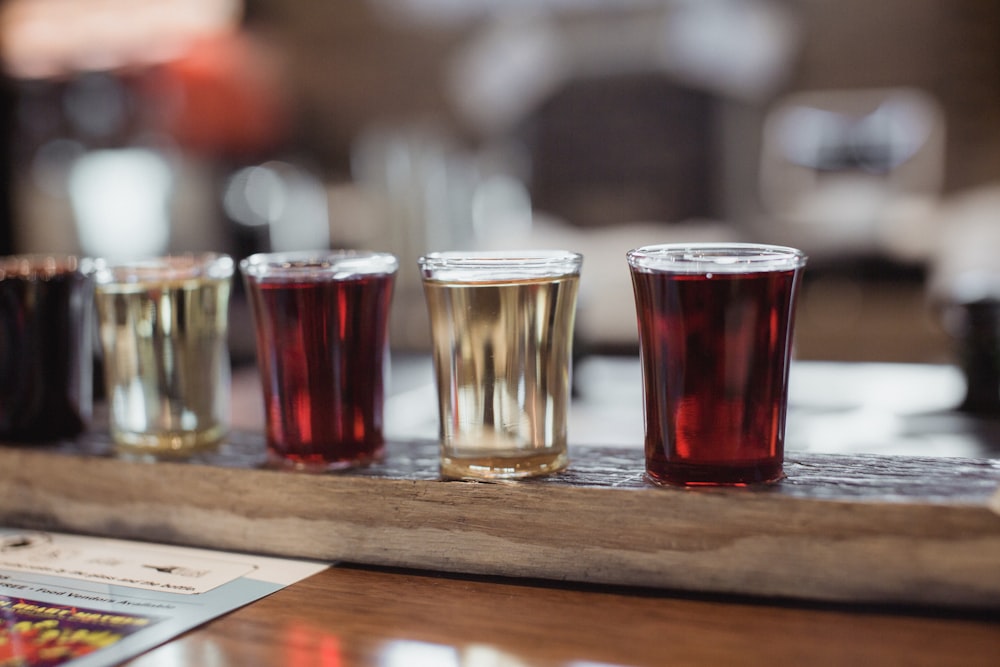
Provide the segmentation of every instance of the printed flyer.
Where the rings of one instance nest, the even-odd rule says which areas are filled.
[[[165,642],[197,626],[325,569],[327,564],[101,538],[35,531],[20,531],[0,528],[0,667],[95,667],[117,664]]]

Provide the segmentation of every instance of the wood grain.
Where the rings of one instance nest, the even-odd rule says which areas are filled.
[[[130,667],[173,667],[178,664],[250,667],[280,665],[521,665],[563,667],[571,665],[628,665],[634,667],[673,665],[832,665],[960,665],[964,667],[995,665],[1000,651],[1000,628],[994,615],[943,613],[934,614],[807,604],[760,604],[747,600],[673,595],[663,592],[599,586],[566,586],[339,566],[287,588],[130,662]]]
[[[300,474],[263,469],[263,441],[258,434],[237,433],[217,451],[182,461],[127,460],[114,455],[100,434],[50,447],[0,447],[0,524],[296,557],[452,572],[787,598],[1000,609],[1000,518],[988,505],[1000,482],[1000,462],[990,460],[818,455],[788,457],[784,482],[759,489],[689,490],[653,487],[643,481],[637,451],[577,447],[570,470],[558,476],[516,483],[445,482],[437,479],[437,448],[432,442],[390,443],[387,464],[345,474]]]

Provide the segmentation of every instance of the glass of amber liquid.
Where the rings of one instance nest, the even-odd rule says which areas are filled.
[[[242,260],[241,267],[255,324],[258,366],[262,382],[269,461],[274,467],[317,472],[340,470],[368,465],[384,458],[383,418],[386,366],[388,362],[388,322],[393,285],[399,262],[394,255],[382,252],[326,250],[313,252],[260,253]]]
[[[89,260],[69,255],[18,255],[0,258],[0,438],[18,442],[49,441],[76,436],[87,428],[92,415],[93,352],[92,348],[93,308],[92,297],[93,287],[88,268]]]
[[[531,252],[444,252],[427,254],[419,260],[429,315],[439,405],[442,477],[457,479],[508,479],[544,475],[567,467],[567,420],[571,389],[571,362],[576,303],[582,255],[564,251],[535,251]]]
[[[121,452],[156,456],[185,454],[215,446],[227,434],[230,421],[231,363],[227,339],[228,307],[234,263],[228,255],[213,253],[168,256],[119,262],[97,261],[94,271],[98,327],[102,347],[111,439]]]
[[[782,477],[788,381],[796,297],[806,258],[800,250],[778,246],[733,243],[729,244],[665,244],[637,248],[627,253],[636,304],[644,394],[646,474],[654,483],[692,486],[745,485],[778,481]]]

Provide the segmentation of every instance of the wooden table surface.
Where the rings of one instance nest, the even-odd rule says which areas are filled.
[[[350,567],[334,567],[221,618],[129,662],[130,667],[286,665],[290,667],[357,665],[377,665],[381,667],[560,665],[578,667],[604,665],[997,665],[1000,658],[1000,619],[994,614],[966,614],[866,607],[773,603],[746,599],[685,596],[650,590],[575,586]]]

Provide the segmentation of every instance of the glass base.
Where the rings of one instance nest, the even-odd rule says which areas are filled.
[[[195,431],[139,432],[111,429],[111,438],[119,454],[158,457],[178,457],[211,450],[217,447],[227,434],[228,427],[218,426],[210,429]]]
[[[728,465],[669,463],[646,464],[646,480],[661,486],[699,487],[742,487],[773,484],[784,478],[782,460],[742,465]]]
[[[510,480],[549,475],[565,469],[570,462],[566,450],[554,451],[548,450],[543,453],[513,456],[494,455],[468,456],[442,455],[440,468],[441,476],[446,479],[463,480]]]
[[[319,455],[302,456],[298,455],[283,455],[273,449],[269,448],[268,453],[267,467],[274,469],[310,473],[321,473],[345,471],[369,466],[384,461],[384,447],[379,447],[370,453],[360,454],[351,458],[333,459]]]

